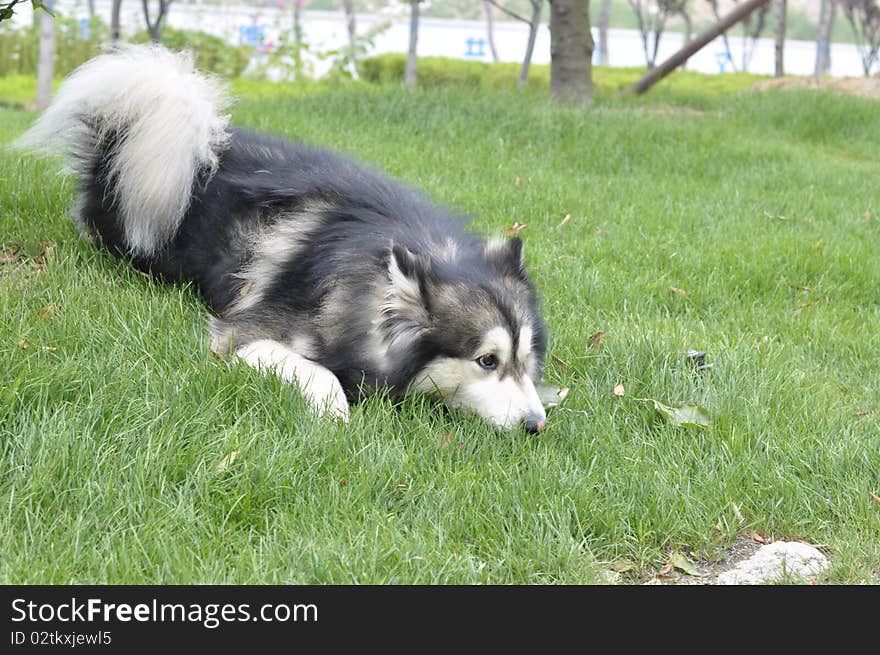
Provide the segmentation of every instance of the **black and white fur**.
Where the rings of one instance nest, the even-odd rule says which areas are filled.
[[[522,424],[532,432],[544,428],[545,414],[533,382],[541,377],[547,334],[538,313],[535,289],[526,276],[519,238],[486,242],[464,231],[460,219],[418,192],[349,160],[327,151],[229,127],[224,93],[215,81],[196,72],[189,57],[151,46],[131,46],[97,57],[78,69],[62,86],[54,102],[18,143],[26,149],[65,152],[81,181],[81,196],[74,213],[84,231],[116,256],[129,259],[135,267],[170,281],[193,280],[211,309],[212,348],[295,383],[318,411],[347,419],[351,400],[380,387],[397,397],[412,390],[440,394],[448,405],[470,409],[502,428]]]

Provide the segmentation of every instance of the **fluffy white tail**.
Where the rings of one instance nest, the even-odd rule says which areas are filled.
[[[34,151],[62,153],[70,157],[75,171],[86,175],[108,140],[114,144],[108,158],[107,190],[115,203],[128,247],[137,254],[148,255],[161,248],[174,236],[189,205],[195,178],[207,179],[217,170],[219,154],[229,139],[227,130],[228,116],[221,114],[228,102],[219,84],[195,71],[191,56],[171,52],[158,46],[126,46],[90,60],[74,72],[61,86],[52,104],[31,128],[16,143],[17,147]]]

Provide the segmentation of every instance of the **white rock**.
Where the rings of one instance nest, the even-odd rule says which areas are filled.
[[[804,580],[814,579],[818,574],[829,566],[827,557],[817,549],[804,543],[778,541],[759,548],[754,555],[740,562],[732,569],[718,575],[715,584],[724,585],[749,585],[769,583],[792,578]]]

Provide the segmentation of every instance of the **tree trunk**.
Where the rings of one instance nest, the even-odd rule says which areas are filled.
[[[537,34],[540,26],[541,15],[543,8],[543,0],[532,0],[531,2],[533,11],[531,20],[529,26],[529,34],[526,51],[524,57],[521,67],[520,75],[517,84],[521,88],[526,87]]]
[[[356,26],[353,0],[343,0],[344,9],[345,11],[350,53],[349,54],[351,72],[354,78],[358,77],[356,54]]]
[[[784,47],[786,35],[786,26],[787,0],[774,0],[775,19],[775,77],[782,77],[784,74]]]
[[[608,35],[608,31],[610,20],[612,0],[602,0],[601,10],[600,10],[598,30],[599,36],[599,60],[601,65],[609,65]]]
[[[94,18],[95,14],[95,0],[88,0],[87,6],[88,8],[89,16],[90,18]]]
[[[684,43],[688,43],[691,39],[693,30],[692,20],[688,13],[686,5],[682,5],[682,6],[678,13],[682,19],[685,26]],[[686,69],[686,61],[682,65],[682,69]]]
[[[293,0],[293,43],[294,73],[297,80],[302,80],[304,73],[304,66],[302,54],[303,52],[303,34],[301,18],[302,12],[302,0]]]
[[[405,84],[410,88],[415,88],[417,83],[417,51],[419,20],[419,5],[422,0],[409,0],[411,13],[410,22],[409,44],[405,72]]]
[[[113,0],[112,4],[111,15],[110,35],[112,41],[118,41],[120,37],[120,17],[122,0]]]
[[[749,16],[753,12],[767,4],[771,0],[749,0],[735,6],[730,13],[713,26],[702,32],[656,68],[651,71],[629,87],[624,92],[643,93],[686,61],[689,57],[735,25]]]
[[[52,92],[52,83],[54,74],[55,28],[54,18],[47,11],[40,11],[40,33],[37,78],[37,89],[36,108],[40,110],[46,108],[50,103]],[[54,3],[50,1],[45,4],[51,9]]]
[[[498,62],[498,56],[495,44],[494,35],[494,18],[491,4],[488,0],[484,0],[483,4],[484,14],[486,19],[487,37],[489,47],[493,62]]]
[[[592,92],[592,55],[594,47],[589,21],[589,0],[550,0],[551,66],[551,94],[557,101],[586,106],[590,103]]]
[[[830,49],[831,43],[831,35],[836,14],[837,0],[821,0],[817,38],[816,51],[815,76],[817,80],[830,72],[831,61]]]
[[[163,22],[172,0],[159,0],[158,5],[158,12],[155,21],[150,21],[150,14],[148,0],[142,0],[142,5],[144,17],[150,38],[153,43],[159,43],[163,26]]]

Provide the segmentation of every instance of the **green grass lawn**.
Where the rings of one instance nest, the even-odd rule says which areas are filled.
[[[645,101],[602,94],[588,113],[554,106],[540,93],[443,89],[414,93],[362,86],[260,97],[261,85],[251,84],[234,109],[233,122],[353,153],[475,216],[475,230],[492,235],[519,220],[530,270],[540,290],[552,338],[547,378],[571,389],[541,436],[506,435],[416,397],[395,408],[379,397],[355,408],[348,427],[314,419],[292,388],[241,366],[230,367],[211,356],[204,309],[192,289],[157,285],[89,246],[65,216],[75,185],[38,162],[0,151],[0,313],[0,583],[580,583],[597,581],[617,561],[634,563],[622,580],[636,583],[652,575],[676,550],[701,559],[718,558],[737,535],[750,531],[826,545],[833,559],[828,582],[878,582],[880,564],[880,477],[880,104],[819,93],[700,92],[699,85],[661,88]],[[642,398],[702,404],[712,414],[712,432],[668,426]],[[0,141],[9,141],[34,119],[28,112],[0,109]],[[680,353],[687,348],[704,349],[713,368],[698,376]],[[216,464],[233,450],[241,455],[220,473]]]

